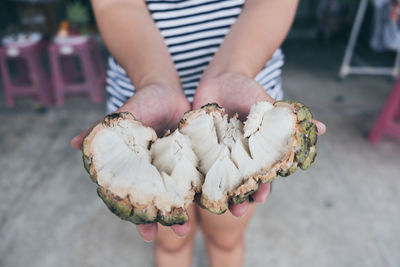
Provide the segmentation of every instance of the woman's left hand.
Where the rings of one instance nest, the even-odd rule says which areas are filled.
[[[238,73],[227,72],[211,77],[203,76],[197,89],[194,98],[193,105],[193,109],[197,109],[206,104],[215,102],[224,108],[227,113],[231,116],[237,112],[242,122],[246,118],[250,111],[252,105],[260,101],[268,101],[272,103],[276,101],[253,79]],[[270,183],[265,184],[261,184],[257,192],[251,195],[255,202],[262,203],[266,200],[270,192]],[[229,209],[233,215],[239,217],[243,216],[247,209],[250,201],[246,201],[243,203],[230,205]],[[318,129],[318,135],[323,135],[327,127],[319,121],[313,120]]]

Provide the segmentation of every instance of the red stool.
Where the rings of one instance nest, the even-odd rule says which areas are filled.
[[[41,60],[41,56],[46,50],[46,45],[41,41],[27,44],[7,44],[0,48],[0,60],[1,72],[3,80],[6,104],[9,108],[14,106],[14,96],[32,96],[36,98],[42,106],[48,106],[52,103],[51,90],[51,83],[49,78],[45,71]],[[14,71],[10,70],[10,65],[8,61],[14,61],[16,75],[12,75]]]
[[[102,102],[104,98],[105,69],[101,58],[99,50],[94,41],[85,37],[81,36],[77,37],[66,38],[62,41],[56,41],[51,44],[49,48],[49,55],[51,66],[56,103],[58,105],[63,105],[65,102],[65,95],[71,93],[80,93],[85,92],[89,94],[91,100],[96,103]],[[80,71],[76,70],[79,66],[83,69]]]
[[[400,76],[399,76],[393,88],[388,97],[380,114],[371,131],[369,135],[369,141],[372,143],[378,143],[383,134],[387,134],[395,137],[400,139]]]

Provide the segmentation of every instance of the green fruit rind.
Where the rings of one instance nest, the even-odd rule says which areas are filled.
[[[258,184],[257,187],[257,188],[241,194],[234,196],[229,199],[229,203],[234,204],[240,204],[246,201],[249,197],[250,196],[256,192],[257,192],[258,188]]]
[[[91,180],[95,183],[97,184],[97,178],[95,174],[91,172],[91,158],[89,157],[84,153],[83,152],[82,159],[83,157],[84,167],[85,169],[90,176]]]
[[[308,154],[310,144],[309,146],[309,144],[310,142],[306,135],[300,132],[298,132],[297,135],[299,142],[295,154],[295,161],[299,162],[303,162],[306,158]]]
[[[297,162],[293,162],[291,166],[285,169],[280,170],[278,173],[280,176],[285,177],[286,177],[294,173],[297,169]]]
[[[214,103],[209,103],[202,106],[201,109],[211,109],[209,108],[213,109],[215,108],[218,109],[223,109],[222,107],[217,104],[218,103],[212,102]]]
[[[310,141],[310,145],[313,146],[315,146],[317,142],[318,136],[318,130],[316,125],[314,124],[312,124],[312,125],[308,131],[307,134]]]
[[[311,146],[307,157],[303,162],[299,163],[299,167],[303,170],[307,170],[311,165],[314,161],[317,154],[316,152],[316,148],[315,146]]]
[[[255,191],[252,190],[247,193],[241,196],[235,196],[235,197],[230,199],[230,203],[233,204],[240,204],[246,201],[251,194],[255,192]]]
[[[220,205],[216,205],[216,207],[213,207],[208,204],[204,199],[205,198],[200,197],[199,202],[198,202],[200,206],[206,209],[212,213],[218,215],[220,215],[226,212],[228,208],[228,205],[226,200],[225,204]]]
[[[181,212],[181,213],[168,216],[164,215],[159,215],[158,222],[159,220],[159,223],[165,226],[169,226],[178,224],[181,225],[188,221],[188,216],[186,212]]]
[[[99,186],[97,192],[99,196],[110,210],[110,211],[116,215],[120,218],[131,222],[135,224],[140,224],[151,223],[156,221],[157,217],[149,215],[145,210],[135,209],[134,210],[133,206],[122,201],[118,201],[111,197],[106,193],[105,189]]]
[[[82,157],[85,169],[88,173],[89,174],[92,181],[97,184],[97,179],[95,173],[93,173],[91,169],[92,163],[92,158],[89,156],[88,155],[85,144],[86,143],[86,139],[89,135],[92,132],[88,132],[90,133],[83,139],[81,150],[82,150]]]
[[[219,215],[220,215],[226,212],[228,208],[228,206],[225,206],[218,209],[210,208],[208,208],[206,207],[207,210],[214,214]]]
[[[210,207],[207,207],[203,205],[201,206],[205,208],[209,211],[214,214],[219,215],[220,215],[226,212],[228,208],[228,206],[223,206],[218,208],[218,209]]]
[[[157,218],[158,217],[149,215],[149,213],[145,210],[135,209],[134,207],[131,217],[127,220],[135,224],[143,224],[152,223],[157,221]]]
[[[303,133],[298,133],[299,143],[297,147],[296,153],[298,154],[307,153],[309,145],[309,141],[305,134],[301,134]]]
[[[297,113],[297,120],[300,122],[307,121],[311,121],[312,119],[312,115],[309,109],[305,106],[301,106],[298,110]]]
[[[102,187],[97,187],[97,192],[99,196],[110,210],[119,217],[124,220],[128,220],[131,216],[133,207],[131,205],[127,205],[121,202],[116,201],[116,200],[111,197],[110,198]]]
[[[295,158],[296,162],[300,163],[305,161],[308,155],[308,151],[299,151],[301,152],[297,152],[295,155]]]
[[[314,125],[311,121],[307,120],[303,121],[299,124],[299,125],[302,132],[305,133],[309,132],[313,125]]]

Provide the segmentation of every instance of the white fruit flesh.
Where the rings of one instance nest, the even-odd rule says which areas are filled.
[[[203,110],[199,110],[200,115],[189,122],[191,127],[187,127],[181,130],[182,133],[190,137],[192,144],[197,144],[193,148],[197,156],[202,159],[200,162],[200,169],[203,174],[207,173],[210,167],[210,161],[216,160],[217,155],[216,151],[218,151],[218,141],[215,127],[214,123],[213,116],[205,113]],[[216,158],[211,159],[205,156],[208,154]]]
[[[245,123],[244,130],[244,136],[248,138],[249,142],[249,149],[252,157],[259,169],[260,168],[269,169],[277,162],[285,158],[285,155],[291,151],[293,143],[296,123],[296,116],[290,108],[282,107],[275,107],[271,104],[267,102],[262,102],[252,107],[250,115]]]
[[[202,176],[196,169],[198,160],[191,147],[190,139],[176,131],[172,135],[157,140],[149,151],[150,142],[155,140],[156,136],[154,131],[133,120],[120,120],[120,121],[97,131],[91,141],[92,163],[96,172],[97,182],[103,187],[122,199],[127,199],[133,204],[149,206],[154,205],[164,214],[171,211],[173,207],[184,208],[193,200],[194,191],[193,187],[198,186],[202,183]]]
[[[157,196],[156,201],[156,206],[161,210],[168,213],[172,207],[185,207],[187,202],[192,200],[194,193],[194,187],[199,187],[202,182],[202,175],[197,171],[196,167],[198,163],[198,160],[192,149],[190,139],[186,136],[182,135],[177,129],[173,134],[158,140],[152,145],[151,150],[154,166],[158,169],[161,174],[166,191]]]
[[[226,211],[229,203],[242,203],[259,188],[259,183],[271,182],[277,175],[286,177],[294,172],[298,166],[304,170],[310,166],[316,155],[315,146],[317,135],[316,125],[311,124],[312,116],[306,107],[300,103],[283,101],[278,103],[260,102],[253,105],[245,123],[241,122],[236,115],[229,119],[222,108],[215,104],[210,104],[198,110],[187,112],[182,119],[178,130],[159,139],[152,128],[144,126],[128,112],[117,113],[106,116],[102,122],[95,126],[83,142],[82,147],[84,164],[93,181],[99,185],[98,191],[99,195],[110,209],[121,218],[137,223],[159,222],[165,225],[180,224],[188,220],[186,209],[197,194],[199,203],[213,213],[220,214]]]
[[[147,147],[149,143],[153,138],[155,132],[151,129],[140,126],[127,120],[123,121],[121,120],[118,124],[98,130],[91,143],[93,158],[93,163],[95,167],[99,184],[121,198],[129,198],[132,202],[144,205],[152,201],[155,195],[158,191],[163,190],[163,186],[157,170],[151,163],[151,157]],[[129,134],[135,131],[135,135]]]
[[[296,121],[296,116],[289,107],[276,107],[268,102],[261,102],[253,106],[244,127],[242,123],[235,117],[231,118],[228,123],[227,116],[216,108],[212,111],[201,110],[188,117],[185,123],[180,129],[182,133],[190,137],[194,150],[200,161],[200,169],[205,176],[205,180],[202,189],[202,197],[210,201],[222,201],[239,186],[249,178],[260,172],[265,172],[279,162],[285,159],[292,150]]]
[[[231,149],[240,150],[237,146],[244,146],[240,137],[240,130],[241,124],[236,122],[227,122],[227,115],[223,116],[218,110],[209,114],[204,110],[199,110],[192,118],[188,118],[188,123],[180,129],[182,133],[190,137],[192,142],[193,148],[200,160],[200,169],[205,176],[205,180],[202,189],[202,196],[211,201],[218,201],[225,198],[229,192],[242,183],[242,176],[237,166],[237,163],[232,160],[231,155]],[[239,155],[235,160],[239,159],[241,164],[241,158]],[[243,147],[242,151],[246,149]]]
[[[240,173],[236,167],[230,159],[228,150],[225,146],[225,148],[208,172],[205,178],[205,181],[202,188],[202,196],[211,201],[218,201],[226,197],[230,190],[234,189],[235,186],[240,178]]]

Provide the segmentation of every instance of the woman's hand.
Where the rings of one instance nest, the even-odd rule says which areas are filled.
[[[236,113],[238,113],[240,119],[243,120],[247,117],[251,107],[255,102],[264,101],[275,102],[275,100],[253,79],[241,74],[230,72],[227,72],[210,77],[206,75],[202,78],[194,96],[193,109],[197,109],[206,104],[214,102],[225,108],[225,111],[231,116]],[[257,192],[251,195],[255,202],[262,203],[265,201],[269,194],[270,190],[270,184],[261,184]],[[246,201],[244,203],[236,205],[230,205],[229,209],[233,215],[239,217],[243,216],[247,209],[250,202]],[[314,122],[317,126],[319,135],[321,135],[325,132],[326,128],[323,123],[314,120]]]
[[[141,121],[144,125],[152,127],[159,133],[161,133],[166,129],[170,129],[172,130],[177,127],[179,121],[185,112],[190,109],[190,105],[183,93],[175,89],[170,88],[157,84],[151,84],[139,90],[122,106],[115,112],[127,111],[132,113],[137,120]],[[150,224],[137,225],[138,231],[144,240],[149,241],[153,240],[155,238],[157,231],[157,223],[152,223]],[[84,138],[94,125],[87,130],[79,134],[71,140],[71,146],[79,150],[80,150]],[[176,225],[171,227],[178,236],[184,236],[189,232],[190,228],[189,222],[182,225]]]

